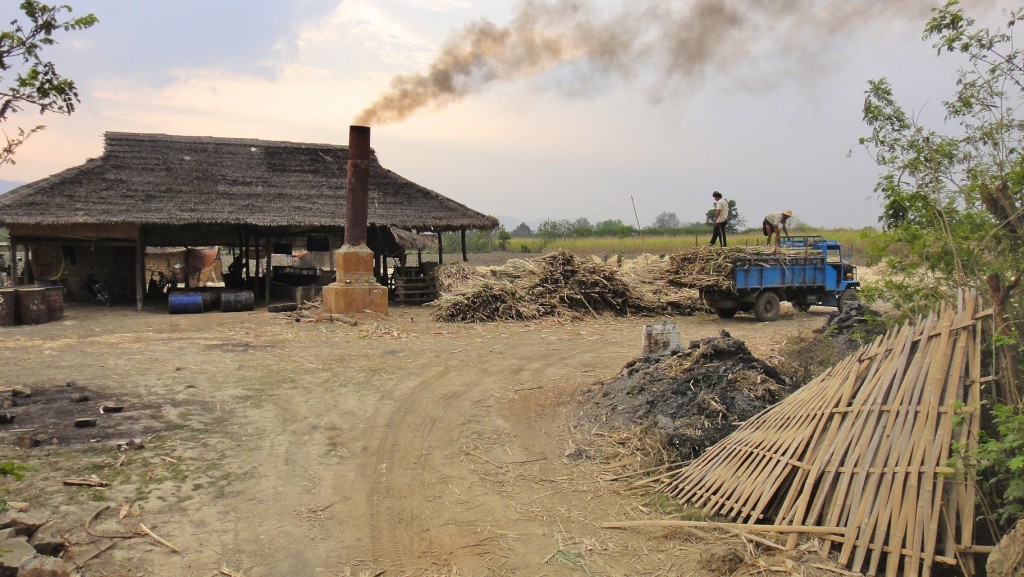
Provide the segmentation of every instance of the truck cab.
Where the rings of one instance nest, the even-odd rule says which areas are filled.
[[[860,285],[857,275],[857,267],[847,262],[844,250],[838,241],[826,239],[820,236],[793,236],[782,241],[781,246],[789,248],[808,248],[820,251],[822,255],[824,278],[820,291],[812,291],[808,294],[799,295],[805,299],[793,301],[794,306],[803,310],[813,305],[834,306],[841,311],[845,309],[844,302],[857,300],[857,295]]]

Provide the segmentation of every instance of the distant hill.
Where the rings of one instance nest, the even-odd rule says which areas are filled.
[[[27,184],[22,181],[18,181],[0,180],[0,194],[3,194],[17,187]]]

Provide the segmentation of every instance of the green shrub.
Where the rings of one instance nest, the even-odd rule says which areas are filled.
[[[1001,524],[1005,525],[1024,515],[1024,414],[1018,406],[997,405],[990,411],[996,435],[987,435],[981,440],[978,450],[978,462],[979,472],[985,489],[995,496],[995,500],[999,505],[994,512]]]

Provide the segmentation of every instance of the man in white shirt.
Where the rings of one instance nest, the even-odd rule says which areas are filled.
[[[716,211],[715,224],[712,237],[709,245],[713,247],[720,237],[722,247],[727,247],[726,236],[726,230],[729,214],[729,204],[719,191],[714,191],[712,195],[715,200],[715,207]]]
[[[773,212],[766,215],[762,225],[763,233],[771,243],[773,234],[775,238],[774,243],[776,247],[780,246],[781,238],[781,234],[785,234],[789,238],[787,223],[788,219],[793,215],[793,211],[788,209],[780,212]]]

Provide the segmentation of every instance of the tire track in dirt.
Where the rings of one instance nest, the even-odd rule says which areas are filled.
[[[478,437],[507,433],[508,429],[495,414],[495,395],[505,395],[526,384],[578,379],[581,360],[567,349],[552,349],[547,342],[509,343],[513,351],[501,374],[489,374],[484,370],[467,370],[465,363],[452,361],[395,392],[368,422],[366,437],[378,440],[364,459],[363,475],[368,484],[366,495],[371,551],[375,563],[405,571],[426,569],[451,562],[456,550],[473,547],[479,554],[480,526],[503,523],[499,506],[507,503],[507,499],[482,486],[478,467],[492,467],[467,457],[462,446]],[[460,570],[468,568],[464,558],[458,566]]]
[[[367,491],[371,548],[374,560],[389,557],[389,561],[405,566],[413,561],[412,537],[417,534],[415,512],[408,502],[424,484],[425,477],[429,472],[423,461],[434,431],[446,412],[466,393],[466,389],[446,386],[451,376],[446,368],[427,375],[413,385],[385,416],[367,431],[370,439],[380,439],[367,462],[371,469],[364,472],[371,485]]]

